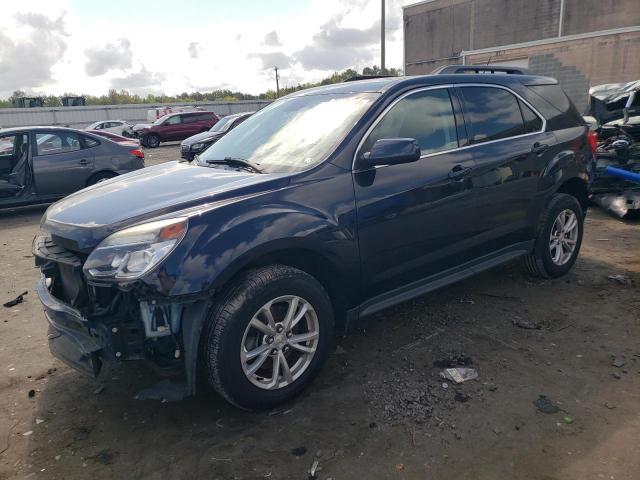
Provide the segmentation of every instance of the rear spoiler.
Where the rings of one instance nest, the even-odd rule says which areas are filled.
[[[531,75],[528,69],[524,68],[507,66],[493,65],[487,64],[489,65],[448,65],[440,67],[433,71],[432,74],[444,75],[447,74],[481,74],[479,73],[492,74],[499,73],[521,75]]]

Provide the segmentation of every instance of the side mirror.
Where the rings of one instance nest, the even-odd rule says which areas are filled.
[[[415,162],[420,159],[421,153],[417,140],[410,138],[393,138],[389,139],[381,139],[377,140],[369,152],[364,153],[359,160],[359,168],[367,168],[379,165],[391,165]]]

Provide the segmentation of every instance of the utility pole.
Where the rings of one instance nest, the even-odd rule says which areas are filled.
[[[279,98],[279,83],[278,66],[274,67],[275,72],[276,86],[276,98]]]
[[[385,0],[381,0],[381,74],[384,75],[385,73]]]

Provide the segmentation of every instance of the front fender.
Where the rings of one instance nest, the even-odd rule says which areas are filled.
[[[178,296],[204,294],[208,296],[248,264],[258,258],[275,252],[292,249],[307,250],[320,255],[345,276],[357,275],[358,269],[357,241],[353,229],[348,226],[350,222],[341,223],[333,214],[291,204],[263,205],[260,197],[226,206],[199,217],[191,218],[188,235],[157,272],[144,280],[149,287],[166,296]]]

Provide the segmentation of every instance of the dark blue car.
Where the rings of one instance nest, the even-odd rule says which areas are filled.
[[[34,253],[43,274],[38,289],[50,326],[49,342],[52,353],[77,369],[97,376],[103,362],[146,360],[183,379],[173,384],[178,395],[194,394],[198,372],[228,401],[245,409],[268,408],[299,393],[312,379],[329,353],[335,332],[344,332],[352,321],[522,256],[530,272],[547,277],[560,277],[573,266],[580,248],[593,155],[582,118],[554,80],[515,71],[479,75],[453,66],[431,76],[378,79],[350,82],[297,92],[265,107],[214,144],[192,165],[174,162],[145,169],[97,184],[51,206],[42,219],[42,234],[34,240]]]

